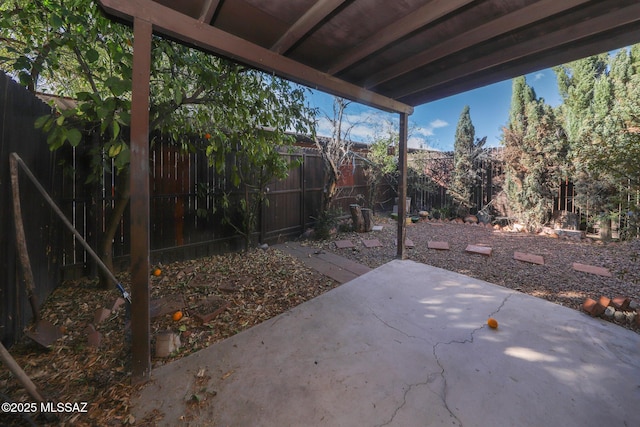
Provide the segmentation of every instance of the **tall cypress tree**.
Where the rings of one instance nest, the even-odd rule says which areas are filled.
[[[525,77],[517,77],[512,84],[512,97],[509,122],[503,133],[505,168],[505,189],[512,213],[530,230],[538,228],[548,220],[552,212],[554,196],[561,181],[566,150],[562,129],[553,109],[542,100],[537,98],[533,89],[526,82]]]
[[[640,139],[640,54],[640,45],[635,45],[628,49],[621,49],[614,57],[604,54],[576,61],[556,70],[563,94],[566,126],[571,129],[570,138],[574,180],[578,194],[576,203],[601,224],[601,237],[608,238],[610,220],[617,217],[617,211],[620,206],[631,212],[639,210],[637,202],[624,197],[640,189]],[[622,226],[629,226],[627,231],[636,231],[635,215],[625,216]]]
[[[611,211],[616,204],[614,200],[619,191],[614,177],[608,169],[598,166],[599,161],[611,153],[609,144],[615,140],[618,126],[612,110],[613,104],[613,88],[607,54],[601,54],[572,62],[556,68],[559,90],[563,99],[562,110],[569,146],[570,174],[576,190],[575,204],[585,213],[600,223],[603,238],[610,238]]]
[[[483,153],[482,149],[486,141],[486,137],[476,140],[475,137],[475,129],[471,120],[470,112],[470,108],[467,104],[462,111],[457,126],[454,145],[454,168],[451,181],[449,187],[449,193],[459,205],[459,215],[466,215],[474,205],[472,200],[474,187],[478,181],[478,171],[474,165],[476,159],[478,159]]]

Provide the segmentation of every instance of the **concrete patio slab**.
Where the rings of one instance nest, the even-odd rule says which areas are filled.
[[[543,426],[640,425],[640,359],[640,335],[586,314],[479,280],[414,262],[395,260],[279,316],[192,355],[153,370],[151,382],[132,400],[132,412],[138,421],[153,417],[157,425],[265,426]],[[488,316],[497,319],[500,327],[491,330],[486,324]],[[200,402],[189,403],[196,394]]]

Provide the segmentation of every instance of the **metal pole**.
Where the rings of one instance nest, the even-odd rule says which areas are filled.
[[[113,273],[104,263],[73,225],[40,183],[17,153],[11,153],[11,162],[15,161],[23,170],[24,172],[52,209],[58,216],[69,230],[74,234],[78,241],[95,261],[109,278],[117,285],[120,283]]]
[[[151,54],[152,24],[137,17],[134,20],[134,46],[132,83],[130,183],[131,249],[132,306],[132,379],[134,383],[144,382],[150,379],[151,364],[150,359],[150,310],[149,301],[150,239],[149,232],[150,228],[149,147],[149,105]]]
[[[397,236],[397,259],[406,259],[405,239],[406,235],[406,220],[407,172],[407,151],[408,129],[408,113],[400,113],[399,138],[399,158],[398,165],[399,171],[398,194],[398,213]]]

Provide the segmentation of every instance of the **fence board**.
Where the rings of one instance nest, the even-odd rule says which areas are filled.
[[[60,193],[60,179],[53,167],[57,162],[56,153],[49,152],[45,137],[33,125],[36,118],[49,112],[49,107],[2,73],[0,73],[0,184],[0,238],[0,313],[0,340],[8,347],[21,336],[22,329],[32,318],[15,249],[15,232],[12,208],[12,197],[9,182],[9,156],[11,152],[17,152],[48,192],[58,197]],[[20,172],[20,186],[22,210],[28,249],[39,301],[42,302],[58,282],[59,274],[58,264],[60,260],[55,250],[61,246],[60,235],[61,223],[55,219],[55,215],[33,187],[28,179]]]

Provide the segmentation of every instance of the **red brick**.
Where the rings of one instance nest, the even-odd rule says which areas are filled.
[[[364,240],[362,241],[365,247],[368,248],[381,247],[383,246],[381,242],[377,239],[371,239],[369,240]]]
[[[605,307],[609,306],[611,303],[611,299],[607,297],[603,296],[600,296],[598,303],[604,307]]]
[[[97,348],[100,347],[101,342],[102,338],[102,334],[98,331],[92,331],[94,332],[90,332],[87,336],[87,342],[89,346]]]
[[[521,261],[532,263],[540,265],[544,265],[544,258],[541,256],[528,253],[519,252],[515,251],[517,252],[514,252],[514,259]]]
[[[484,246],[476,245],[468,245],[465,250],[467,252],[471,253],[475,253],[487,256],[491,256],[492,254],[492,249],[493,248]]]
[[[617,309],[622,310],[626,310],[629,308],[630,300],[629,298],[622,296],[617,296],[611,301],[612,305]]]
[[[122,297],[118,297],[114,302],[112,305],[111,311],[114,312],[115,312],[126,302]]]
[[[108,319],[111,314],[111,310],[104,308],[101,308],[97,309],[94,315],[94,322],[95,324],[99,324]]]
[[[607,268],[578,263],[573,262],[573,266],[574,270],[602,276],[607,277],[612,277],[611,272]]]
[[[607,307],[603,306],[596,301],[590,298],[586,298],[584,302],[582,307],[584,311],[591,315],[595,317],[599,316],[603,314],[606,308]]]
[[[445,241],[428,241],[428,245],[427,245],[429,249],[444,250],[449,250],[450,248],[449,243]]]

